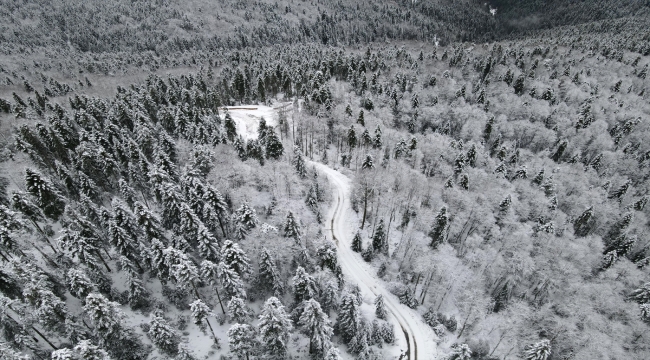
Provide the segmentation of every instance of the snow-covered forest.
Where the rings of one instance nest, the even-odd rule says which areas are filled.
[[[255,1],[154,1],[0,0],[0,359],[111,359],[363,359],[477,360],[642,359],[650,358],[650,101],[650,4],[642,1],[549,1],[550,12],[534,1],[399,1],[393,2]]]

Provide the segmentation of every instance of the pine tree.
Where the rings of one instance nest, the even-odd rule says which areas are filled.
[[[306,171],[306,167],[304,159],[299,147],[298,146],[294,146],[293,157],[292,163],[296,171],[300,178],[304,179],[307,175]]]
[[[361,235],[359,231],[357,231],[352,241],[352,243],[351,247],[353,251],[358,253],[362,252],[362,240]]]
[[[594,223],[593,214],[594,213],[593,206],[591,206],[583,212],[574,222],[573,226],[575,235],[579,237],[583,237],[589,234],[589,233],[593,227]]]
[[[232,297],[227,305],[229,318],[232,322],[239,323],[248,323],[253,314],[251,309],[247,305],[244,299],[237,297]]]
[[[467,164],[468,164],[472,167],[476,167],[477,153],[476,145],[474,144],[472,144],[472,145],[468,151],[466,157]]]
[[[221,250],[221,261],[229,268],[236,272],[240,277],[245,278],[252,273],[249,259],[245,253],[238,244],[233,242],[229,240],[225,240]]]
[[[361,318],[359,307],[356,297],[352,294],[348,293],[342,297],[335,328],[345,343],[349,343],[357,334],[360,326]]]
[[[545,179],[545,170],[542,168],[533,179],[532,182],[537,185],[541,186]]]
[[[196,297],[200,298],[198,291],[196,287],[196,282],[198,281],[199,277],[198,269],[190,259],[184,254],[184,256],[178,259],[178,261],[170,266],[171,274],[172,277],[175,281],[178,286],[188,289],[191,288],[194,292]]]
[[[446,240],[447,233],[449,224],[448,223],[449,221],[446,207],[442,207],[437,215],[433,226],[431,230],[428,235],[431,239],[430,246],[436,248]]]
[[[383,218],[380,221],[377,227],[373,236],[372,243],[374,250],[384,254],[388,256],[388,241],[386,232],[384,228],[385,227]]]
[[[625,194],[626,194],[631,184],[631,182],[628,178],[628,180],[616,190],[614,191],[610,194],[608,196],[609,199],[616,199],[620,202]]]
[[[299,324],[304,327],[310,339],[309,353],[322,356],[327,349],[331,346],[330,340],[332,333],[332,329],[327,315],[322,310],[320,305],[316,300],[310,299],[305,302],[302,313],[299,319]]]
[[[218,260],[219,256],[218,243],[216,239],[205,226],[201,224],[198,229],[197,240],[198,245],[199,253],[203,258],[211,260]]]
[[[462,189],[467,190],[469,190],[469,178],[467,174],[461,174],[459,181],[459,183]]]
[[[370,243],[366,248],[366,249],[362,251],[361,255],[365,262],[370,262],[374,259],[375,253],[372,243]]]
[[[292,279],[292,286],[294,294],[294,299],[297,304],[304,301],[314,298],[318,293],[318,289],[316,284],[313,278],[307,273],[303,267],[298,266],[296,270],[296,274]]]
[[[362,169],[372,169],[375,167],[374,164],[373,157],[369,154],[367,154],[362,164]]]
[[[284,152],[284,148],[282,143],[273,129],[269,128],[266,133],[267,133],[266,138],[266,153],[267,159],[271,159],[278,160],[282,156]]]
[[[80,299],[85,299],[88,294],[93,290],[93,284],[83,271],[73,268],[68,271],[67,276],[68,289],[72,295]]]
[[[342,360],[342,358],[340,356],[338,349],[334,348],[336,347],[331,347],[327,352],[323,360]]]
[[[307,197],[305,200],[306,205],[314,212],[317,212],[318,208],[318,201],[316,193],[316,191],[313,184],[312,184],[309,189],[307,193]]]
[[[237,129],[236,124],[232,118],[229,112],[226,112],[225,117],[224,126],[226,131],[226,135],[227,137],[230,142],[234,142],[237,137]]]
[[[363,108],[361,111],[360,109],[359,115],[357,119],[357,123],[364,127],[365,127],[365,123],[364,114]]]
[[[603,238],[606,245],[610,244],[613,241],[626,232],[632,221],[634,217],[634,212],[627,212],[621,219],[611,226],[609,230]]]
[[[175,356],[174,360],[198,360],[197,358],[187,346],[188,345],[182,344],[184,343],[179,343],[176,358]]]
[[[86,298],[84,308],[85,313],[90,319],[95,331],[100,338],[105,341],[111,337],[116,336],[122,326],[122,322],[125,316],[119,308],[119,303],[111,302],[102,295],[98,293],[91,293]]]
[[[472,359],[472,352],[470,348],[467,344],[456,344],[452,345],[452,352],[448,357],[449,360],[468,360]]]
[[[208,260],[204,260],[200,265],[200,275],[202,280],[212,285],[215,290],[223,314],[225,314],[225,309],[219,292],[217,283],[220,278],[219,269],[218,265]]]
[[[259,274],[258,278],[260,283],[264,288],[273,292],[274,296],[281,296],[284,292],[284,287],[282,283],[282,279],[273,259],[270,252],[264,247],[260,255],[259,270]]]
[[[217,266],[217,271],[226,295],[226,297],[232,297],[237,296],[242,298],[246,298],[246,292],[244,288],[244,284],[241,279],[237,272],[232,269],[224,263],[220,262]]]
[[[500,202],[499,206],[498,219],[500,223],[508,214],[512,201],[510,193],[509,195],[507,195],[505,199]]]
[[[527,360],[546,360],[550,357],[551,353],[551,345],[549,340],[544,339],[534,344],[528,346],[524,353],[524,358]]]
[[[489,142],[494,126],[495,121],[495,117],[493,115],[486,123],[486,125],[483,132],[483,136],[484,142],[487,144]]]
[[[347,143],[349,147],[351,150],[357,147],[358,143],[356,132],[353,125],[351,125],[348,131],[347,136]]]
[[[353,115],[351,107],[349,103],[346,105],[345,112],[346,115],[351,117]]]
[[[383,145],[382,136],[382,132],[380,127],[378,126],[376,126],[374,134],[373,147],[377,149],[382,147]]]
[[[233,324],[228,331],[228,338],[230,351],[240,359],[249,360],[249,355],[256,352],[258,346],[256,330],[253,326],[246,324]]]
[[[289,317],[280,301],[274,297],[270,297],[264,304],[259,317],[259,322],[258,326],[265,353],[275,358],[281,359],[285,357],[288,349],[288,342],[293,326]]]
[[[387,316],[387,311],[384,302],[383,295],[379,294],[375,299],[374,303],[375,305],[375,315],[380,319],[385,320]]]
[[[367,128],[365,128],[361,136],[361,142],[364,147],[367,147],[373,145],[373,140]]]
[[[43,211],[44,215],[56,221],[63,214],[65,207],[65,202],[64,200],[50,180],[33,170],[27,168],[25,171],[25,185],[28,192],[35,197],[36,203]]]
[[[152,313],[150,318],[148,335],[154,344],[165,353],[174,355],[177,351],[180,338],[178,334],[167,321],[161,316]]]
[[[108,354],[105,350],[95,345],[89,340],[80,340],[74,348],[75,354],[76,352],[81,360],[109,360],[111,359]]]
[[[299,243],[301,234],[300,227],[292,212],[289,212],[286,219],[284,227],[284,236],[292,238]]]

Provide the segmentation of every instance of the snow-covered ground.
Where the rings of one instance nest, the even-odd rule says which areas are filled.
[[[272,107],[260,105],[250,105],[230,106],[221,108],[220,114],[222,119],[224,119],[226,111],[230,113],[237,126],[237,133],[242,136],[244,140],[255,139],[258,137],[257,132],[260,121],[263,116],[268,126],[277,126],[279,118],[278,112],[278,108],[290,106],[291,103],[280,103],[276,106]]]
[[[337,245],[339,258],[344,273],[359,286],[364,297],[364,302],[372,302],[377,295],[382,294],[385,300],[386,307],[392,315],[392,322],[394,322],[397,348],[391,349],[391,359],[399,356],[400,352],[410,348],[409,360],[431,360],[437,358],[436,336],[418,313],[404,305],[400,304],[396,296],[391,293],[385,288],[383,283],[374,276],[376,270],[362,260],[361,256],[351,250],[351,241],[356,222],[352,221],[349,196],[350,192],[350,180],[343,174],[325,165],[314,162],[309,162],[328,177],[332,185],[334,202],[325,220],[325,224],[331,225],[331,235]]]

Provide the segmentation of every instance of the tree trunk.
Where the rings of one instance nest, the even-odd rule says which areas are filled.
[[[98,249],[96,252],[96,253],[99,258],[103,264],[106,268],[109,273],[112,272],[111,268],[109,266],[101,255]]]
[[[213,336],[215,344],[219,345],[219,340],[214,331],[210,323],[208,318],[205,319],[209,327]]]
[[[201,299],[200,294],[199,296],[198,290],[195,285],[193,281],[190,281],[190,283],[194,291],[195,295],[197,299]]]
[[[216,287],[215,285],[215,291],[217,295],[219,302],[219,304],[221,308],[224,315],[226,314],[225,310],[222,303],[222,300],[218,291],[217,285]]]
[[[367,212],[368,192],[368,190],[367,185],[366,183],[364,194],[364,208],[362,220],[361,228],[363,231],[365,224]]]
[[[467,325],[467,323],[473,309],[473,307],[470,307],[470,310],[469,310],[467,315],[464,321],[464,323],[457,337],[457,339],[460,339]]]

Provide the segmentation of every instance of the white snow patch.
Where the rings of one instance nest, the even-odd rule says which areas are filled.
[[[237,126],[237,134],[241,135],[246,140],[258,138],[257,132],[261,118],[263,117],[269,126],[276,126],[278,123],[278,113],[276,109],[272,107],[259,105],[243,105],[239,106],[231,106],[221,108],[220,117],[224,120],[226,111],[230,113]]]

